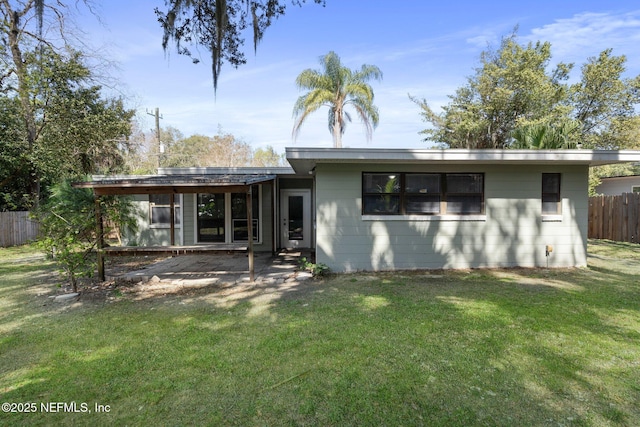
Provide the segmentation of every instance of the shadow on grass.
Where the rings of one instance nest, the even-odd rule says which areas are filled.
[[[640,386],[636,374],[640,357],[637,279],[630,273],[619,273],[609,259],[606,267],[599,264],[584,270],[515,270],[341,275],[322,281],[263,286],[209,287],[135,301],[125,298],[100,307],[79,303],[72,309],[23,325],[0,342],[1,389],[4,401],[75,401],[110,405],[110,413],[8,414],[13,425],[44,425],[53,423],[184,424],[193,423],[251,425],[258,424],[375,425],[630,425],[640,414],[635,402],[640,401]],[[12,287],[6,295],[19,292]]]

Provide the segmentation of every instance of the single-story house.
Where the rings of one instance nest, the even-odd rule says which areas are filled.
[[[589,166],[640,161],[640,151],[558,150],[443,150],[439,149],[305,148],[292,147],[285,150],[289,168],[160,168],[154,176],[99,176],[77,186],[93,188],[97,197],[106,194],[133,194],[142,214],[139,234],[126,237],[125,245],[134,246],[235,249],[274,252],[279,248],[309,248],[315,251],[317,263],[323,263],[336,272],[418,269],[514,267],[561,267],[586,266],[587,259],[588,197]]]
[[[601,183],[597,186],[595,190],[597,194],[608,195],[619,195],[625,193],[640,193],[640,175],[632,175],[628,176],[622,176],[601,178]]]

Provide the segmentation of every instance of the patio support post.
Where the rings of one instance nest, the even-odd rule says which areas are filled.
[[[248,259],[249,265],[250,281],[254,283],[254,257],[253,244],[252,205],[252,188],[249,184],[248,189],[246,195],[247,217],[248,246]]]
[[[105,277],[104,254],[103,250],[104,246],[104,229],[103,218],[101,208],[101,199],[99,196],[95,196],[95,212],[97,228],[97,261],[98,277],[100,281],[105,281]]]
[[[173,192],[171,192],[170,195],[170,244],[171,246],[175,246],[175,196]]]

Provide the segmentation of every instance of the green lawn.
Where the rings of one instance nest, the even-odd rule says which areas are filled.
[[[74,303],[54,303],[49,297],[57,290],[52,264],[44,259],[19,260],[35,255],[31,248],[0,249],[0,400],[37,409],[35,413],[0,413],[0,425],[324,425],[520,426],[524,425],[629,426],[640,424],[640,246],[607,242],[590,242],[590,268],[566,270],[504,270],[341,275],[282,292],[250,290],[234,295],[212,289],[140,299],[135,294],[113,290],[108,299],[83,299]],[[56,409],[60,412],[45,412],[43,406]],[[96,403],[106,411],[95,413]]]

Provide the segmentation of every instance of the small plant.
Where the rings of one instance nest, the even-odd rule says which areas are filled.
[[[316,264],[312,264],[311,271],[312,275],[315,277],[323,277],[327,276],[330,272],[330,269],[326,264],[320,263]]]
[[[310,261],[305,257],[301,257],[298,263],[301,270],[311,272],[313,277],[324,277],[330,273],[330,268],[325,264],[321,263],[315,264]]]
[[[305,257],[301,257],[298,261],[298,265],[301,270],[305,271],[309,269],[311,265],[314,265]]]

